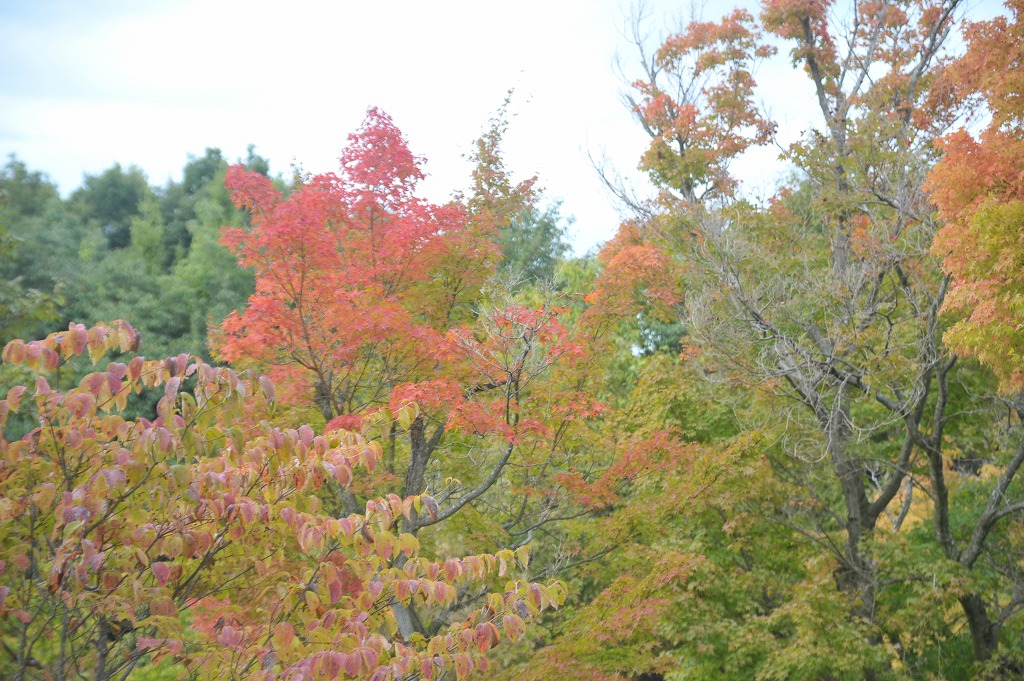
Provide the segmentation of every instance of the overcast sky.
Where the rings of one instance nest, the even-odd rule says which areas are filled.
[[[248,143],[271,161],[271,173],[288,173],[293,162],[312,172],[334,170],[347,134],[358,126],[368,106],[379,106],[392,116],[415,152],[428,158],[425,194],[437,202],[466,187],[470,167],[464,156],[512,87],[511,124],[505,147],[506,165],[521,178],[537,173],[549,199],[563,199],[563,214],[577,218],[571,232],[578,253],[612,237],[620,219],[589,158],[605,156],[622,173],[642,183],[634,168],[647,143],[619,99],[624,86],[615,69],[616,54],[628,65],[634,53],[626,36],[630,0],[248,0],[0,0],[0,155],[15,154],[32,169],[46,172],[65,195],[81,184],[83,174],[97,174],[117,163],[140,166],[156,186],[178,178],[189,155],[202,156],[206,147],[219,147],[230,161],[244,157]],[[800,134],[814,114],[806,79],[781,62],[757,73],[765,102],[778,121],[784,142]],[[784,171],[773,161],[778,152],[764,149],[737,169],[749,190],[769,192]],[[663,33],[688,5],[687,1],[647,1],[651,32]],[[705,11],[706,18],[717,18],[727,7],[711,1]]]

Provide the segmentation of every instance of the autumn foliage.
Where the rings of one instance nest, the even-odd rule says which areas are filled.
[[[393,491],[406,498],[434,488],[443,501],[434,519],[417,511],[404,527],[412,531],[444,521],[479,501],[504,506],[489,520],[507,531],[543,511],[504,493],[515,471],[530,478],[536,458],[555,456],[565,423],[588,409],[592,399],[569,400],[549,379],[553,365],[579,363],[586,350],[561,321],[568,310],[549,299],[518,301],[495,276],[499,256],[498,233],[532,199],[532,179],[515,185],[504,170],[498,148],[504,124],[498,119],[477,144],[472,194],[439,207],[415,196],[423,160],[415,157],[388,115],[372,108],[341,154],[339,173],[318,175],[303,182],[285,199],[265,177],[235,167],[228,172],[227,184],[237,205],[251,213],[251,227],[226,230],[224,240],[245,266],[256,269],[256,291],[245,310],[230,316],[223,325],[222,356],[238,365],[258,367],[277,379],[282,403],[300,411],[314,406],[329,428],[360,429],[383,442],[382,475],[354,493],[373,496]]]
[[[442,559],[423,557],[415,536],[395,532],[395,521],[416,511],[435,515],[438,504],[426,494],[404,499],[392,495],[367,501],[363,512],[338,518],[322,513],[315,490],[329,481],[344,486],[375,467],[381,447],[344,430],[318,436],[310,426],[283,430],[260,418],[273,407],[273,387],[268,381],[184,355],[163,360],[131,359],[106,363],[65,392],[51,387],[47,377],[85,353],[97,364],[109,352],[131,352],[139,343],[134,329],[122,322],[88,329],[76,324],[41,341],[13,341],[4,349],[4,361],[35,373],[35,387],[14,386],[0,403],[0,425],[17,413],[30,412],[38,424],[19,440],[4,441],[0,466],[0,625],[7,656],[1,664],[5,678],[122,678],[137,665],[167,658],[201,678],[221,677],[262,679],[435,678],[450,670],[459,678],[488,666],[487,651],[504,638],[517,639],[532,616],[562,600],[564,590],[510,578],[528,565],[528,549]],[[415,604],[426,609],[449,606],[466,583],[493,584],[505,583],[435,634],[406,641],[396,636],[395,606]],[[126,419],[122,411],[136,395],[160,390],[156,419]],[[237,417],[244,412],[258,425],[239,427]]]
[[[224,324],[225,338],[221,351],[226,360],[257,359],[272,378],[303,402],[310,393],[326,419],[355,414],[372,405],[385,404],[393,385],[427,373],[444,352],[443,332],[465,312],[467,281],[479,281],[496,265],[495,245],[472,230],[466,210],[456,205],[436,206],[415,197],[414,189],[423,176],[420,159],[413,155],[387,115],[372,109],[359,132],[353,134],[341,158],[341,174],[317,174],[284,199],[266,177],[237,166],[229,169],[226,182],[236,204],[252,214],[252,227],[225,230],[224,241],[238,256],[241,265],[255,269],[258,286],[245,310],[230,317]],[[466,251],[470,240],[472,259],[446,257],[455,247]]]
[[[943,267],[953,278],[945,308],[965,314],[947,333],[947,341],[961,352],[974,356],[999,374],[1003,390],[1011,393],[1024,387],[1024,339],[1019,330],[1024,307],[1021,301],[1024,290],[1024,255],[1020,246],[1024,220],[1024,141],[1021,136],[1024,117],[1021,95],[1024,83],[1024,3],[1015,0],[1007,3],[1011,16],[973,24],[966,35],[970,49],[950,70],[949,78],[956,84],[959,97],[985,105],[992,119],[977,137],[963,128],[948,135],[939,142],[943,156],[930,175],[928,187],[947,224],[937,233],[933,249],[936,256],[943,258]]]
[[[681,33],[668,37],[647,66],[647,79],[633,83],[637,93],[634,107],[652,141],[641,162],[658,181],[678,191],[678,198],[689,203],[732,195],[737,186],[727,169],[729,161],[751,146],[764,144],[771,139],[775,125],[760,114],[753,100],[755,81],[752,74],[756,63],[774,53],[774,49],[763,41],[762,32],[749,12],[737,9],[719,22],[693,22]],[[658,74],[665,74],[672,86],[659,82]]]
[[[9,334],[46,338],[6,344],[0,378],[0,676],[21,681],[165,681],[183,679],[463,681],[467,678],[602,681],[1018,679],[1024,675],[1024,253],[1024,0],[1009,0],[1007,16],[971,24],[963,0],[762,0],[759,11],[732,10],[716,21],[694,20],[655,44],[634,24],[640,71],[624,98],[649,141],[637,154],[656,191],[646,200],[613,186],[632,214],[598,253],[566,259],[557,209],[538,206],[537,177],[516,183],[501,154],[509,99],[472,148],[467,189],[438,204],[420,193],[427,168],[390,117],[374,107],[347,140],[335,172],[272,179],[259,156],[229,168],[217,149],[188,163],[185,183],[150,189],[138,168],[90,181],[67,215],[57,189],[13,159],[1,172],[0,263],[0,308],[8,310]],[[791,65],[812,110],[800,135],[783,146],[755,81],[760,63]],[[784,179],[771,197],[746,193],[731,167],[757,148],[777,143]],[[140,316],[139,324],[68,324],[82,310],[97,319]]]

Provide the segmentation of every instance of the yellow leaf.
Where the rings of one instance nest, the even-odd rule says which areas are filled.
[[[316,613],[320,605],[320,599],[314,591],[308,589],[304,592],[306,605],[310,612]]]

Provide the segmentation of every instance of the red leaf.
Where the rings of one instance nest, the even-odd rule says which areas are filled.
[[[12,412],[17,412],[20,405],[21,398],[28,388],[19,385],[10,388],[7,394],[6,401],[9,408]]]
[[[341,581],[338,579],[334,579],[327,582],[330,601],[333,604],[340,600],[343,594],[343,587]]]
[[[431,518],[436,521],[438,520],[439,510],[437,502],[431,497],[427,495],[422,495],[421,499],[423,504],[426,508]]]
[[[159,561],[151,563],[150,568],[158,583],[161,587],[165,586],[169,578],[170,572],[168,565],[162,561]]]
[[[362,659],[358,652],[354,652],[343,655],[344,660],[343,665],[345,672],[350,676],[355,677],[360,674]]]
[[[177,375],[168,380],[165,389],[165,396],[172,401],[177,395],[181,380]]]
[[[363,669],[365,673],[370,673],[377,669],[379,658],[377,651],[368,647],[362,647],[358,649],[360,655]]]
[[[267,402],[273,404],[276,400],[276,392],[273,384],[266,376],[260,376],[259,381],[261,389]]]
[[[498,643],[499,637],[498,631],[494,624],[490,622],[485,622],[475,626],[475,634],[476,644],[481,652],[485,652]]]
[[[517,640],[521,635],[524,629],[524,625],[523,620],[516,615],[512,614],[506,614],[503,619],[503,627],[507,636],[513,641]]]
[[[339,652],[329,651],[322,654],[320,660],[320,664],[323,675],[328,679],[334,679],[338,677],[342,667],[343,655]]]

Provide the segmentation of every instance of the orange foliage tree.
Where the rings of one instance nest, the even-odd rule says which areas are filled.
[[[268,178],[238,166],[231,167],[225,180],[236,205],[252,213],[250,229],[225,228],[223,241],[238,255],[240,264],[256,271],[258,288],[243,312],[233,314],[224,324],[223,356],[228,360],[253,359],[264,364],[291,399],[306,399],[310,391],[325,420],[343,417],[342,423],[359,424],[356,416],[368,408],[387,403],[391,389],[400,382],[432,372],[444,343],[443,333],[465,316],[469,297],[493,268],[498,253],[485,231],[471,221],[465,208],[457,205],[435,206],[415,196],[416,183],[424,178],[421,159],[414,156],[388,115],[372,108],[359,132],[352,134],[340,160],[342,173],[315,175],[284,199]],[[473,257],[450,259],[445,256],[458,247]]]
[[[1012,0],[1006,3],[1011,16],[973,24],[967,30],[968,51],[950,70],[951,86],[960,97],[983,102],[992,118],[977,138],[963,128],[941,139],[943,156],[930,175],[928,187],[946,222],[935,238],[932,252],[943,259],[943,267],[953,278],[944,308],[967,314],[945,333],[945,340],[958,351],[975,357],[998,373],[1004,392],[1024,390],[1024,335],[1020,331],[1024,313],[1024,259],[1020,237],[1024,228],[1024,107],[1024,2]]]

